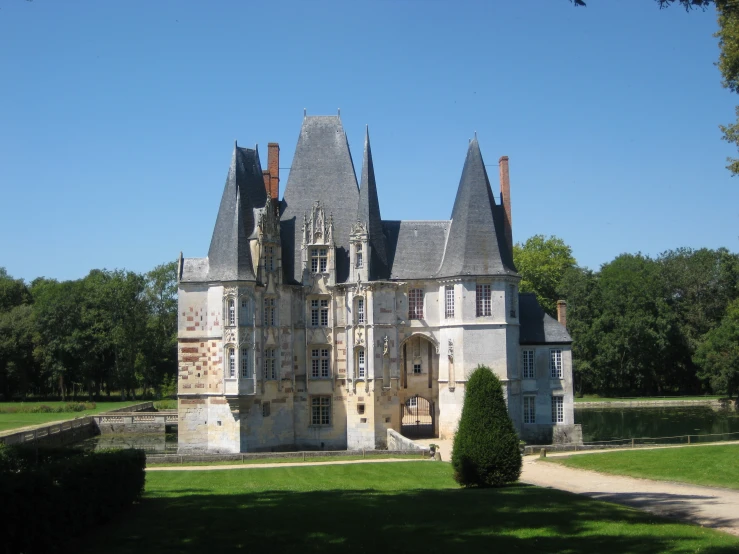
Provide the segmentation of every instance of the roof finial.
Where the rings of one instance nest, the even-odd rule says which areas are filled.
[[[341,113],[340,115],[340,108],[338,108],[338,115],[340,118]]]
[[[304,118],[307,117],[307,110],[308,109],[304,108]]]
[[[238,147],[237,140],[238,139],[235,139],[234,144],[235,148]]]
[[[474,138],[477,139],[477,133],[478,132],[474,131]]]

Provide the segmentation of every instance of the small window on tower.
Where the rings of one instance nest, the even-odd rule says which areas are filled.
[[[363,251],[362,244],[360,243],[356,245],[356,267],[359,268],[363,267]]]
[[[361,415],[363,415],[365,412],[365,405],[363,404],[358,404],[357,407],[357,413]]]

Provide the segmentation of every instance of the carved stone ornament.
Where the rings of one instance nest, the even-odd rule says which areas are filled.
[[[366,224],[362,221],[357,221],[356,223],[352,224],[350,234],[353,235],[362,234],[366,234],[368,233]]]
[[[448,357],[449,361],[453,362],[454,358],[454,347],[453,340],[449,338],[448,343]]]
[[[304,215],[304,219],[302,233],[302,245],[303,249],[309,245],[322,245],[333,246],[333,219],[332,215],[327,218],[324,210],[319,201],[315,201],[313,205],[309,216]]]
[[[363,333],[362,330],[359,330],[357,334],[357,339],[356,341],[358,345],[363,345],[364,343]]]
[[[389,356],[389,340],[387,335],[385,335],[383,339],[383,354],[384,358]]]
[[[259,223],[258,223],[261,236],[274,239],[279,237],[280,233],[279,224],[279,220],[272,205],[272,200],[268,192],[267,199],[264,209],[259,218]]]
[[[237,334],[235,329],[233,328],[226,328],[224,332],[224,342],[229,343],[236,343],[236,336]]]
[[[238,293],[238,287],[232,286],[227,286],[229,287],[224,287],[224,298],[228,297],[229,296],[236,296]]]

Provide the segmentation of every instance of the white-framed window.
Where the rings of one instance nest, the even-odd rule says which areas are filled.
[[[407,403],[408,407],[412,408],[416,408],[418,404],[418,398],[414,396],[409,399]]]
[[[265,348],[264,367],[264,380],[276,380],[276,354],[274,348]]]
[[[263,417],[267,417],[270,416],[270,411],[271,405],[270,407],[270,402],[263,402],[262,407],[262,413]]]
[[[264,297],[264,326],[267,327],[275,326],[275,317],[276,299],[272,297]]]
[[[365,323],[365,303],[363,297],[359,297],[357,300],[357,323],[360,324]]]
[[[417,375],[422,373],[422,366],[420,362],[418,362],[413,364],[413,374],[415,374]]]
[[[331,396],[313,396],[311,399],[311,425],[316,426],[327,426],[331,425]]]
[[[319,248],[315,248],[311,249],[311,273],[324,273],[327,271],[328,253],[328,249],[324,247]]]
[[[327,348],[313,348],[311,352],[311,378],[330,378],[330,350]]]
[[[454,285],[445,285],[445,318],[454,318],[454,309],[455,305],[454,300]]]
[[[240,303],[239,324],[242,326],[250,325],[252,320],[250,300],[247,298],[241,298]]]
[[[274,247],[270,245],[265,247],[265,269],[270,272],[274,271],[275,266],[274,259]]]
[[[536,396],[523,396],[523,422],[526,424],[531,424],[535,423],[536,417],[535,408],[535,404]]]
[[[356,267],[359,268],[363,267],[363,246],[361,243],[357,243],[355,249],[356,247],[355,251]]]
[[[562,353],[561,349],[550,349],[550,372],[551,378],[556,379],[562,379],[563,375],[562,368]]]
[[[365,378],[366,376],[365,353],[365,349],[360,349],[357,353],[357,374],[358,378]]]
[[[423,289],[413,288],[415,289],[410,289],[408,293],[409,307],[408,315],[409,319],[424,319],[424,309],[423,305],[424,301],[424,293]]]
[[[236,312],[235,301],[233,298],[229,298],[228,303],[228,326],[236,326]]]
[[[236,378],[236,352],[234,347],[230,347],[227,349],[228,357],[228,378]]]
[[[491,316],[491,307],[492,301],[491,288],[491,284],[476,284],[476,313],[477,317],[487,316]]]
[[[516,291],[516,287],[513,283],[509,285],[510,309],[510,317],[514,318],[517,317],[518,297]]]
[[[311,326],[328,326],[329,303],[329,299],[311,299]]]
[[[563,396],[552,396],[552,423],[564,423],[564,407]]]
[[[241,351],[241,377],[245,379],[249,379],[253,378],[253,374],[251,365],[250,354],[250,350],[244,347]]]
[[[534,350],[527,349],[522,351],[522,379],[535,379]]]

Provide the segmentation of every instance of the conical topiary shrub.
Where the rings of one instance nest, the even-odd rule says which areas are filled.
[[[509,416],[503,395],[501,382],[491,370],[484,366],[478,366],[467,382],[463,408],[457,432],[454,439],[452,455],[452,462],[455,480],[463,486],[497,487],[517,480],[520,475],[522,462],[519,447],[519,439]]]

